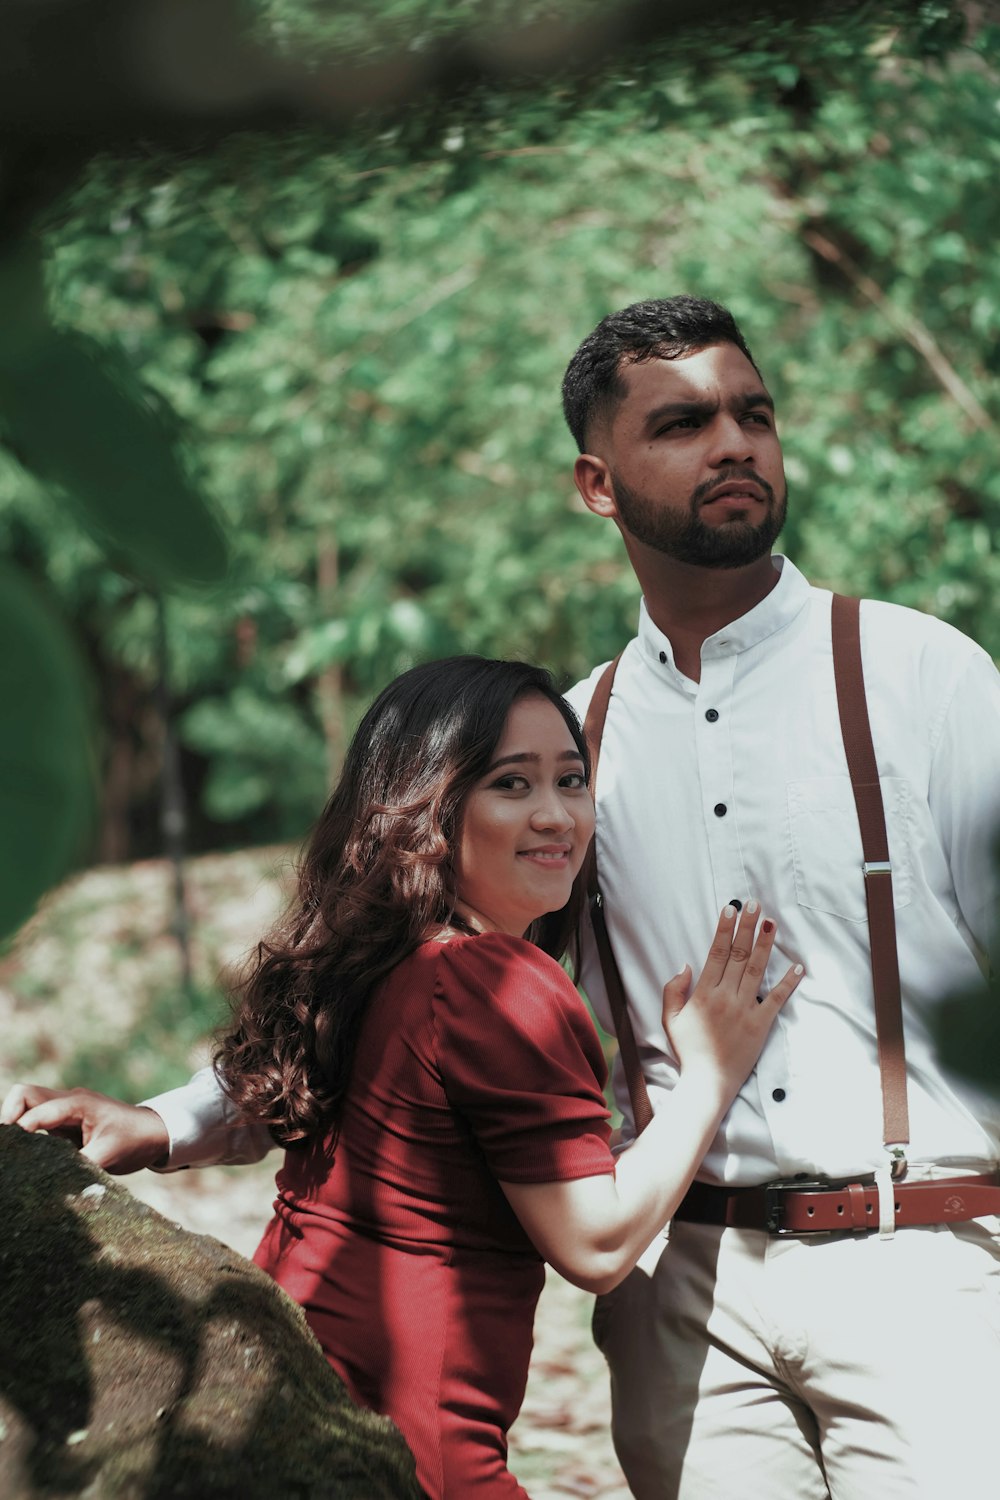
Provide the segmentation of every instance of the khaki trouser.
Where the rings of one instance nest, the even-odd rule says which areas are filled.
[[[963,1224],[899,1230],[891,1241],[839,1233],[805,1239],[776,1239],[761,1232],[677,1223],[651,1276],[638,1269],[594,1308],[594,1335],[611,1368],[615,1449],[637,1500],[964,1500],[1000,1491],[1000,1222],[993,1217]]]

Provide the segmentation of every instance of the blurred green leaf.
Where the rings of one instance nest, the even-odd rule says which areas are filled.
[[[982,988],[965,995],[951,998],[940,1006],[934,1018],[934,1033],[940,1060],[947,1068],[1000,1098],[1000,980],[995,974],[993,979]]]
[[[218,583],[226,576],[228,557],[223,532],[184,470],[163,418],[152,410],[124,359],[78,336],[47,329],[30,349],[23,349],[17,369],[0,368],[0,421],[8,442],[22,463],[47,482],[59,484],[85,524],[106,547],[111,560],[146,583],[166,589],[179,584]]]
[[[59,621],[29,582],[4,565],[0,570],[0,700],[4,705],[4,732],[0,740],[0,840],[4,856],[0,864],[0,935],[7,935],[30,915],[40,896],[69,870],[82,851],[94,812],[95,770],[91,735],[92,727],[83,665]]]

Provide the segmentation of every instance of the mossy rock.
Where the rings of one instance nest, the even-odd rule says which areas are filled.
[[[8,1500],[170,1500],[420,1500],[412,1456],[392,1422],[357,1407],[323,1356],[299,1309],[254,1265],[214,1239],[185,1232],[142,1203],[64,1142],[0,1125],[0,1210],[5,1228],[0,1239],[0,1496]]]

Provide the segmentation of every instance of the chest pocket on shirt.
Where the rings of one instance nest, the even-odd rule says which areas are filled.
[[[845,775],[789,781],[787,790],[790,838],[797,900],[801,906],[857,922],[867,921],[862,845],[852,785]],[[910,783],[902,778],[882,777],[881,782],[892,867],[894,906],[901,909],[911,900],[912,801]]]

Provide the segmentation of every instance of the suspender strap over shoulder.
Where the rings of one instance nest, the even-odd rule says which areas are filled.
[[[863,849],[863,866],[868,916],[879,1063],[882,1083],[884,1140],[888,1149],[900,1148],[909,1141],[906,1071],[891,868],[882,796],[867,707],[862,666],[859,599],[833,595],[831,623],[835,680],[843,741],[855,799]]]
[[[619,968],[612,949],[605,916],[603,898],[599,884],[595,835],[590,847],[587,875],[587,886],[592,926],[626,1079],[636,1133],[640,1133],[651,1120],[653,1114],[643,1073]],[[598,682],[585,717],[584,730],[591,756],[591,791],[596,800],[597,771],[604,726],[616,671],[620,660],[620,655],[608,665]]]

